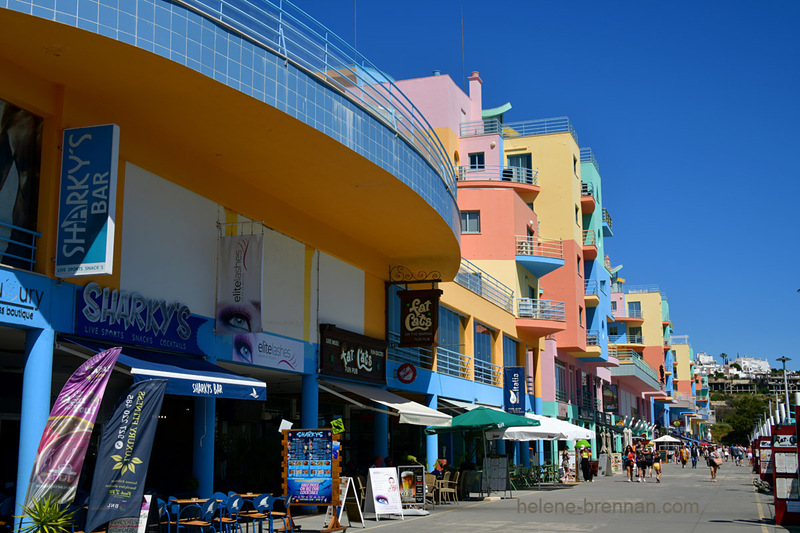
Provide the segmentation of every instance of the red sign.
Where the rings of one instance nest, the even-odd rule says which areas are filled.
[[[408,363],[404,363],[398,367],[397,372],[397,377],[399,381],[405,384],[409,384],[413,382],[416,378],[417,374],[417,370],[412,364]]]

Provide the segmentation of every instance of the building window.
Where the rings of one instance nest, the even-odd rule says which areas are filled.
[[[580,226],[581,225],[580,216],[580,210],[578,206],[575,206],[575,217],[576,225]]]
[[[643,344],[642,329],[641,327],[629,327],[628,332],[629,342],[637,344]]]
[[[483,170],[485,167],[485,163],[484,152],[479,152],[475,153],[468,153],[470,170]]]
[[[613,311],[616,311],[617,309],[617,303],[616,301],[612,301],[610,302],[611,306],[611,310]]]
[[[475,361],[492,362],[492,330],[482,324],[475,322],[475,336],[474,340],[475,352]]]
[[[568,387],[566,367],[564,363],[556,359],[555,364],[555,400],[562,402],[568,402],[568,393],[569,387]]]
[[[503,363],[504,367],[518,366],[517,363],[517,355],[519,343],[513,339],[505,335],[503,337]]]
[[[578,316],[579,327],[583,327],[584,326],[583,321],[583,308],[581,307],[579,307],[579,311]]]
[[[628,302],[628,317],[633,318],[642,318],[641,306],[641,302]]]
[[[439,321],[438,346],[453,352],[461,353],[461,316],[443,306],[439,306]]]
[[[578,161],[577,157],[573,155],[573,171],[576,176],[577,176]]]
[[[582,277],[581,256],[577,256],[577,272],[579,277]]]
[[[609,326],[608,331],[610,337],[614,336],[614,337],[618,335],[618,326],[614,325],[616,326]]]
[[[475,234],[480,233],[480,211],[461,211],[461,230],[462,234]]]

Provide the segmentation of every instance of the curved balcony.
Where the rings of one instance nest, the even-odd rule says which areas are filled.
[[[584,230],[582,233],[582,247],[584,260],[595,260],[598,254],[597,241],[597,236],[593,230]]]
[[[536,277],[539,278],[566,264],[563,257],[563,242],[560,240],[545,240],[529,236],[516,236],[516,251],[515,258],[516,262]]]
[[[454,172],[447,153],[420,112],[382,72],[318,22],[287,1],[265,0],[110,2],[68,2],[55,4],[21,0],[0,11],[0,62],[24,66],[26,79],[19,91],[56,121],[89,120],[98,124],[114,122],[120,126],[127,158],[200,195],[216,200],[248,218],[265,221],[271,228],[332,254],[357,260],[360,266],[374,272],[388,272],[392,264],[440,272],[443,279],[452,279],[458,269],[460,228]],[[72,107],[92,104],[83,117],[57,117],[66,100]],[[179,154],[180,163],[165,158],[164,153]],[[397,232],[398,220],[403,220],[403,231]]]
[[[657,391],[661,390],[657,371],[643,359],[642,356],[632,351],[617,350],[614,356],[619,360],[619,367],[610,367],[611,376],[629,380],[637,389],[642,391],[647,390]]]
[[[594,213],[597,204],[594,196],[593,185],[592,183],[581,182],[581,209],[583,214],[590,214]]]
[[[585,288],[584,295],[584,300],[587,307],[596,307],[600,304],[599,288],[599,284],[598,280],[589,279],[584,281]]]
[[[489,181],[523,185],[535,187],[538,193],[538,170],[521,167],[490,165],[471,166],[466,165],[456,167],[456,178],[460,186],[474,182],[482,182]]]
[[[517,299],[517,313],[516,326],[538,336],[543,336],[565,330],[567,326],[565,315],[565,306],[564,302],[544,300],[528,298]]]
[[[612,219],[607,209],[603,207],[602,215],[603,235],[606,237],[613,237],[613,224]]]

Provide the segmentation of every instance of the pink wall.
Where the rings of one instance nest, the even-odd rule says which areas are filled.
[[[480,114],[477,119],[472,119],[473,102],[452,80],[448,75],[440,75],[414,79],[397,81],[396,85],[403,91],[426,118],[433,128],[449,128],[458,134],[463,110],[467,116],[466,121],[480,120]],[[478,100],[477,105],[483,105]]]
[[[545,349],[540,352],[540,364],[542,395],[542,402],[551,401],[555,401],[555,366],[554,362],[556,357],[556,342],[552,339],[545,339]]]

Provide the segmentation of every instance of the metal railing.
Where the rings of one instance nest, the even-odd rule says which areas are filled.
[[[555,397],[556,401],[562,402],[564,403],[568,403],[568,393],[565,391],[556,389],[555,393]]]
[[[597,246],[596,235],[593,230],[583,230],[583,246]]]
[[[643,344],[643,339],[642,335],[619,334],[621,335],[609,335],[609,342],[617,344]]]
[[[594,197],[594,187],[592,183],[582,182],[581,185],[581,197],[585,197],[589,196]]]
[[[599,291],[599,282],[596,280],[585,280],[584,284],[585,288],[584,295],[597,295]]]
[[[489,362],[478,360],[474,360],[474,381],[495,386],[501,386],[502,368],[499,366]]]
[[[522,255],[544,257],[559,259],[563,259],[563,242],[560,240],[545,240],[530,236],[518,236],[516,238],[516,255]]]
[[[225,29],[239,34],[304,69],[370,112],[373,116],[402,137],[426,159],[438,173],[455,199],[455,173],[446,150],[423,114],[396,85],[391,78],[343,40],[309,15],[287,0],[231,0],[211,3],[200,0],[176,0],[179,4],[194,10]]]
[[[587,397],[585,395],[581,397],[580,403],[580,407],[590,410],[594,410],[595,406],[595,403],[591,397]]]
[[[37,249],[36,240],[42,236],[41,232],[36,232],[28,229],[3,222],[0,222],[0,243],[4,243],[0,247],[4,250],[0,255],[0,259],[3,264],[27,270],[32,271],[36,262],[34,258]],[[12,235],[18,238],[12,239]]]
[[[613,231],[613,224],[612,219],[607,209],[603,207],[602,218],[603,223],[607,225],[609,229]]]
[[[580,161],[583,162],[593,163],[599,173],[599,164],[591,148],[585,147],[580,149]]]
[[[646,284],[644,285],[637,285],[625,286],[624,292],[628,294],[639,293],[661,293],[659,286],[654,284]]]
[[[657,382],[659,381],[658,374],[652,366],[643,359],[641,355],[633,351],[632,354],[618,354],[617,358],[620,364],[633,364],[640,369]]]
[[[501,135],[505,138],[523,137],[566,132],[571,134],[577,143],[579,138],[568,117],[556,117],[552,118],[516,122],[502,123],[497,118],[478,121],[465,122],[460,124],[460,137],[466,137],[488,135]]]
[[[498,118],[478,121],[461,122],[460,127],[460,137],[468,137],[486,135],[498,135],[502,133],[502,125]]]
[[[418,347],[400,347],[396,345],[401,341],[399,333],[389,332],[388,337],[389,343],[389,347],[387,351],[387,356],[388,360],[403,363],[409,363],[422,368],[430,370],[433,368],[433,353],[431,349]]]
[[[671,336],[672,344],[682,344],[689,345],[689,336],[687,335],[676,335],[672,334]]]
[[[514,297],[514,291],[510,288],[467,260],[462,258],[460,268],[455,278],[455,282],[467,289],[500,307],[510,313],[513,313]]]
[[[483,165],[479,166],[461,165],[456,168],[458,181],[500,181],[517,183],[529,185],[538,185],[538,171],[529,168],[494,165]]]
[[[528,298],[517,298],[518,318],[529,318],[543,320],[565,321],[565,302],[544,300]]]
[[[586,343],[590,346],[599,346],[600,334],[599,330],[589,329],[591,330],[587,330],[587,339]]]
[[[439,373],[466,379],[470,379],[471,367],[471,357],[452,350],[441,347],[436,347],[436,369]]]
[[[631,348],[613,346],[609,344],[609,355],[615,357],[624,356],[622,357],[629,356],[627,357],[642,356]]]

